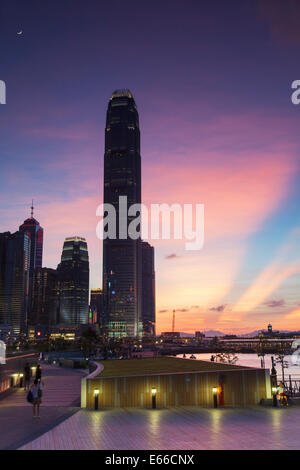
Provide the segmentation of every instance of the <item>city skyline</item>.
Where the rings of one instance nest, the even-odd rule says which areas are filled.
[[[142,135],[142,198],[144,203],[205,203],[205,247],[197,253],[186,252],[181,241],[148,240],[155,247],[157,332],[171,330],[172,312],[176,308],[176,328],[189,333],[205,329],[215,329],[227,332],[245,332],[262,328],[270,322],[275,329],[300,329],[300,279],[299,148],[298,127],[300,107],[291,103],[291,83],[299,78],[296,54],[300,39],[296,23],[289,8],[283,10],[267,1],[247,2],[219,6],[218,13],[207,4],[187,9],[179,2],[165,2],[157,16],[156,11],[133,1],[133,10],[140,19],[130,36],[130,12],[121,13],[106,5],[101,9],[91,4],[87,13],[76,0],[71,15],[66,22],[68,10],[64,4],[59,16],[57,6],[52,5],[52,20],[45,24],[43,11],[37,7],[35,14],[21,6],[23,36],[16,37],[16,13],[12,6],[4,6],[7,20],[0,33],[1,44],[5,42],[1,77],[7,84],[7,104],[0,107],[2,127],[0,232],[15,231],[29,211],[31,198],[35,200],[35,216],[44,230],[43,266],[57,268],[64,239],[76,235],[86,238],[89,249],[91,277],[90,289],[101,287],[102,243],[96,237],[96,208],[103,201],[102,194],[105,112],[108,99],[114,89],[128,87],[133,92],[139,110]],[[93,28],[93,15],[97,21],[104,15],[103,28]],[[108,41],[107,34],[118,23],[118,32]],[[168,17],[168,9],[172,7],[172,22]],[[145,58],[142,67],[139,60],[142,54]],[[50,36],[55,25],[56,36]]]

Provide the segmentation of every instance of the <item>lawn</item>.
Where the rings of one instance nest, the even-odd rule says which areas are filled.
[[[229,370],[244,369],[248,367],[203,361],[177,358],[167,357],[158,358],[150,358],[121,360],[107,360],[99,362],[104,365],[104,369],[98,377],[106,377],[144,375],[170,373],[180,373],[213,371],[224,370]]]

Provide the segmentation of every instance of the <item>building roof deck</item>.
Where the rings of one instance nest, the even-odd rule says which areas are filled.
[[[227,371],[232,370],[251,369],[253,368],[242,366],[238,366],[230,364],[218,363],[188,359],[166,357],[160,358],[147,358],[123,360],[106,360],[99,362],[104,366],[104,370],[98,375],[98,378],[117,377],[140,376],[154,375],[173,374],[204,372]]]

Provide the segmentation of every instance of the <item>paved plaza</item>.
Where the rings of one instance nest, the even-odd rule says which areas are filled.
[[[43,399],[40,411],[41,419],[33,418],[32,413],[32,405],[27,402],[26,397],[26,393],[23,388],[17,388],[10,394],[0,400],[0,449],[15,449],[43,434],[79,410],[80,401],[81,379],[85,373],[85,371],[61,368],[57,366],[51,366],[46,364],[42,364],[42,381],[44,384]]]
[[[296,407],[277,409],[266,407],[256,407],[244,409],[202,409],[194,407],[186,407],[164,410],[120,409],[95,411],[81,410],[45,434],[20,448],[24,450],[95,450],[99,449],[108,450],[205,450],[221,449],[245,450],[263,449],[267,450],[278,449],[300,449],[300,409]]]
[[[45,450],[169,450],[258,449],[300,449],[300,407],[296,406],[280,409],[268,407],[209,409],[197,407],[185,407],[166,409],[144,409],[126,408],[99,410],[84,410],[79,408],[81,378],[85,375],[84,371],[63,368],[43,364],[43,380],[45,384],[40,419],[33,419],[32,414],[32,407],[26,400],[26,392],[22,389],[18,389],[0,401],[0,449]]]

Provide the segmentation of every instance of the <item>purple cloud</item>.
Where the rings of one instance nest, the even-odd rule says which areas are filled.
[[[209,310],[212,311],[223,312],[226,306],[227,305],[221,305],[219,306],[210,308]]]

